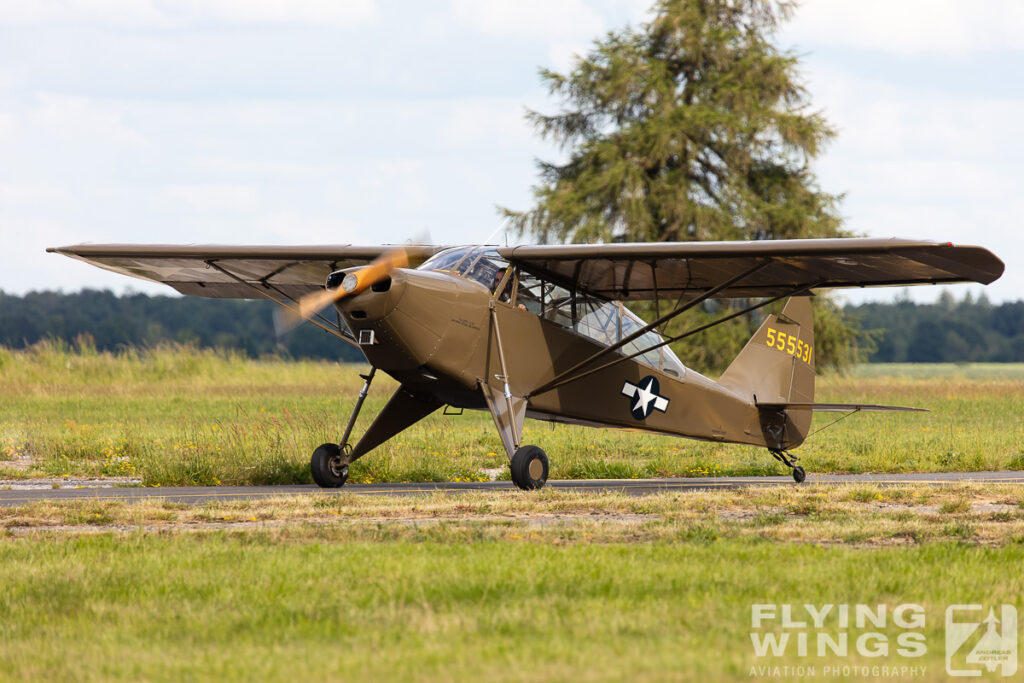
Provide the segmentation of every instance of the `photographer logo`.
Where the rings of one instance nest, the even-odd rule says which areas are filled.
[[[1018,662],[1017,651],[1017,612],[1014,606],[1004,604],[999,609],[989,608],[986,615],[984,606],[979,604],[964,604],[947,606],[945,617],[946,648],[945,653],[946,671],[950,676],[971,677],[981,676],[983,672],[992,673],[997,672],[1006,678],[1017,671]]]

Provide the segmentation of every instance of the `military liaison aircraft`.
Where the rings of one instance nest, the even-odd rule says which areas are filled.
[[[541,447],[523,444],[524,418],[645,431],[702,440],[763,446],[801,482],[807,476],[790,451],[806,439],[813,411],[916,410],[908,407],[814,402],[816,352],[810,298],[814,289],[995,281],[1005,265],[985,248],[899,239],[845,239],[578,245],[448,247],[81,245],[49,249],[115,272],[169,285],[185,295],[269,299],[362,350],[371,367],[340,442],[320,445],[311,456],[312,477],[322,487],[341,487],[347,480],[350,463],[441,407],[489,411],[508,455],[513,483],[523,489],[540,489],[548,479],[549,461]],[[779,314],[769,315],[717,382],[683,366],[667,345],[786,298]],[[657,330],[671,319],[712,298],[742,298],[749,306],[665,339]],[[401,384],[361,438],[350,444],[353,426],[378,368]],[[654,319],[646,323],[623,305],[624,301],[653,301]],[[333,303],[334,316],[322,314]]]

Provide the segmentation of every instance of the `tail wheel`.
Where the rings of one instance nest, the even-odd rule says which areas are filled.
[[[316,484],[323,488],[338,488],[344,485],[348,478],[349,468],[341,463],[341,449],[339,445],[334,443],[325,443],[318,447],[312,455],[310,466],[312,477]]]
[[[803,467],[794,464],[799,458],[780,449],[770,448],[769,451],[774,458],[791,469],[791,472],[795,482],[800,483],[804,482],[806,478],[806,473]]]
[[[534,490],[543,487],[547,479],[549,471],[548,459],[544,451],[537,446],[527,445],[517,450],[512,459],[510,467],[512,480],[518,488],[525,490]]]

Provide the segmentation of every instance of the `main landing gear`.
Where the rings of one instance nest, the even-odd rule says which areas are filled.
[[[324,443],[313,452],[310,465],[312,477],[315,483],[323,488],[339,488],[346,483],[349,473],[347,459],[343,459],[343,454],[347,455],[352,451],[349,439],[360,410],[367,396],[372,381],[377,368],[373,366],[368,374],[359,374],[364,382],[340,443]]]
[[[774,449],[769,449],[773,457],[792,469],[792,475],[796,483],[801,483],[805,481],[806,473],[803,467],[793,463],[800,458],[787,453],[785,451]]]
[[[336,443],[325,443],[318,447],[314,452],[311,459],[311,471],[314,482],[323,488],[338,488],[344,485],[347,480],[349,472],[349,467],[342,464],[342,448]]]
[[[535,445],[526,445],[519,448],[512,457],[510,465],[512,480],[518,488],[525,490],[534,490],[543,487],[547,479],[549,471],[548,459],[544,451]]]

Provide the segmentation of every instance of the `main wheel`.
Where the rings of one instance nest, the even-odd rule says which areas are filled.
[[[512,459],[510,467],[512,480],[519,489],[528,490],[539,489],[544,486],[548,476],[549,464],[545,452],[537,446],[527,445],[518,449]]]
[[[313,479],[321,488],[337,488],[343,486],[347,480],[349,471],[348,465],[341,465],[341,450],[339,445],[334,443],[325,443],[318,447],[312,455],[310,467]]]
[[[801,483],[805,480],[806,476],[806,472],[802,466],[795,466],[792,471],[792,475],[796,483]]]

